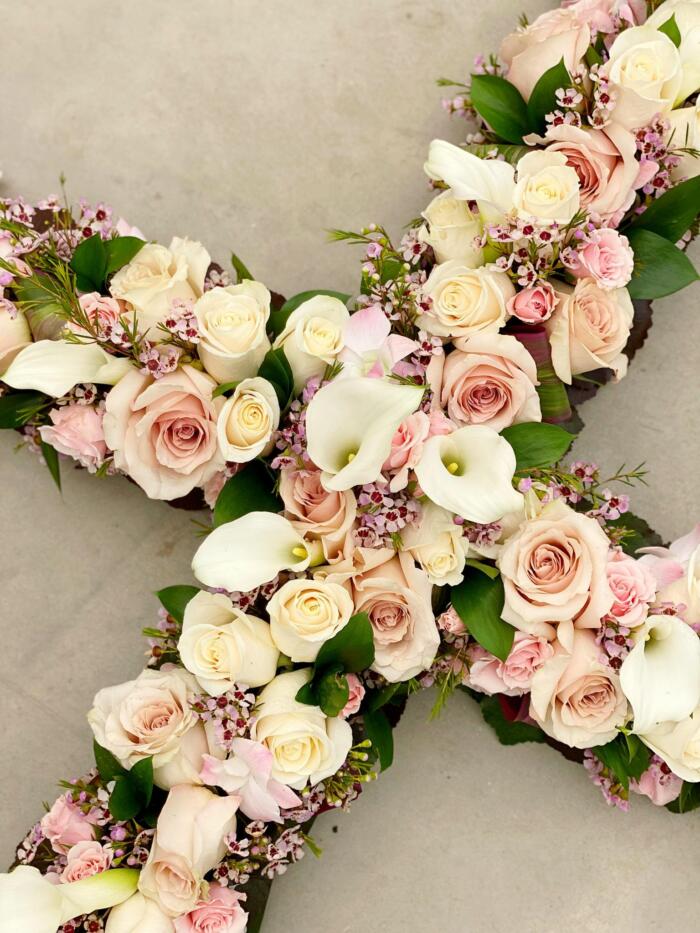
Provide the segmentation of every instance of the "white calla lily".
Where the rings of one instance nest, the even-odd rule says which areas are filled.
[[[649,616],[638,634],[636,644],[624,660],[620,670],[620,680],[623,692],[630,702],[634,713],[634,732],[648,733],[660,723],[682,721],[700,704],[700,639],[690,626],[677,616]]]
[[[195,577],[207,586],[226,589],[231,592],[247,592],[270,581],[282,570],[303,571],[309,566],[310,557],[305,542],[287,519],[280,515],[268,512],[251,512],[238,519],[215,528],[195,553],[192,566]]]
[[[111,356],[95,343],[73,343],[62,340],[41,340],[27,346],[19,352],[2,376],[3,381],[14,388],[38,390],[56,398],[63,396],[77,384],[89,382],[101,384],[114,385],[129,371],[131,365],[128,359]]]
[[[0,933],[54,933],[58,927],[77,916],[112,907],[124,901],[132,895],[138,883],[139,871],[135,869],[119,869],[109,870],[72,883],[53,884],[33,866],[20,865],[9,873],[0,874]]]
[[[107,933],[146,933],[174,933],[173,921],[161,909],[157,902],[137,891],[127,900],[123,902],[110,911],[105,929]]]
[[[431,179],[444,181],[452,190],[455,197],[463,200],[476,201],[482,216],[489,220],[497,220],[512,208],[515,185],[515,171],[513,166],[504,161],[480,158],[444,140],[433,140],[430,145],[428,159],[424,165],[424,170]]]
[[[498,521],[509,512],[522,508],[523,500],[522,494],[513,489],[512,481],[516,466],[516,459],[512,447],[496,431],[484,426],[475,425],[464,427],[447,435],[434,436],[425,442],[421,459],[415,469],[421,489],[432,502],[468,520],[483,523]]]
[[[402,385],[376,378],[358,376],[338,377],[317,392],[308,406],[306,424],[308,453],[313,462],[324,471],[322,482],[327,490],[342,491],[376,480],[391,449],[391,442],[400,423],[417,409],[424,391],[420,386]]]

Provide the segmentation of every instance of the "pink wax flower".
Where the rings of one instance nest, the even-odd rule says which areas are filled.
[[[664,806],[676,799],[680,794],[683,784],[683,780],[672,772],[666,763],[654,755],[647,770],[642,774],[638,781],[634,780],[630,781],[630,788],[636,793],[647,796],[656,806]]]
[[[94,835],[93,825],[90,820],[73,802],[69,794],[60,796],[41,820],[41,829],[56,853],[65,853],[73,846],[82,841],[94,841]]]
[[[175,933],[245,933],[249,914],[243,910],[242,903],[247,898],[244,893],[216,884],[210,884],[207,900],[198,902],[194,909],[173,921]]]
[[[79,842],[71,848],[68,853],[66,866],[63,871],[61,877],[62,882],[74,882],[105,871],[111,867],[113,855],[111,848],[102,845],[94,839]]]
[[[107,451],[103,430],[103,413],[94,406],[73,403],[50,410],[49,414],[52,424],[39,427],[41,439],[61,453],[70,456],[91,472],[95,472],[104,461]]]
[[[365,695],[365,688],[356,674],[347,674],[346,677],[349,688],[349,697],[344,708],[340,712],[340,717],[344,719],[356,714],[359,710],[363,699]]]
[[[631,279],[634,265],[634,255],[627,238],[611,228],[603,228],[591,231],[587,236],[586,240],[571,256],[567,264],[576,278],[592,278],[601,289],[610,290],[625,287]]]
[[[559,299],[557,294],[549,283],[543,282],[534,286],[526,288],[518,292],[508,300],[507,305],[508,313],[527,324],[538,324],[548,319],[554,311]]]
[[[608,583],[614,595],[614,602],[609,612],[622,625],[632,628],[642,624],[648,613],[648,606],[654,599],[656,591],[656,581],[651,573],[642,562],[626,555],[620,550],[611,550],[606,568]]]
[[[397,334],[391,334],[391,323],[381,309],[375,306],[369,306],[354,313],[345,325],[343,334],[344,348],[338,358],[349,369],[361,374],[375,378],[379,378],[392,371],[397,363],[419,348],[419,343]]]

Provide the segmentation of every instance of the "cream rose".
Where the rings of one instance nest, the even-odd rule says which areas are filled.
[[[132,260],[118,271],[113,277],[110,284],[110,292],[113,297],[124,300],[137,317],[139,331],[154,340],[158,340],[159,334],[156,326],[168,316],[173,299],[197,299],[203,292],[206,273],[211,261],[210,256],[201,243],[175,237],[168,248],[158,244],[146,243]]]
[[[440,586],[447,584],[454,585],[462,582],[468,544],[468,540],[464,537],[462,527],[455,524],[452,514],[428,501],[423,505],[420,525],[407,525],[402,532],[402,540],[404,549],[412,554],[425,572],[430,583]]]
[[[501,618],[519,630],[549,639],[566,637],[560,629],[563,623],[573,623],[575,627],[598,629],[602,617],[612,608],[614,597],[607,580],[608,538],[596,520],[573,510],[559,499],[543,508],[538,516],[523,523],[515,534],[509,538],[497,560],[505,590],[505,602]]]
[[[265,378],[256,377],[242,380],[236,387],[232,395],[227,399],[218,415],[217,430],[219,449],[226,462],[245,463],[269,452],[272,446],[272,435],[279,425],[280,413],[279,403],[274,387]]]
[[[515,289],[507,274],[490,265],[472,269],[459,261],[451,260],[434,267],[424,287],[425,294],[431,301],[430,311],[419,316],[417,325],[432,334],[444,337],[467,337],[483,331],[496,332],[504,325],[508,316],[506,303],[515,293]]]
[[[536,388],[538,384],[536,364],[524,346],[514,336],[488,333],[454,341],[458,348],[450,353],[445,361],[440,399],[443,407],[453,422],[459,425],[482,424],[499,431],[515,423],[541,421],[541,411]]]
[[[124,767],[129,768],[144,758],[153,756],[154,780],[158,786],[166,789],[180,782],[198,783],[204,753],[222,757],[222,752],[212,743],[202,723],[191,708],[191,696],[200,692],[195,678],[185,670],[173,667],[167,670],[144,670],[135,680],[100,690],[96,695],[87,718],[98,743],[112,753]]]
[[[159,815],[148,859],[140,874],[138,885],[140,892],[157,903],[167,916],[176,918],[194,909],[204,892],[204,876],[220,862],[226,851],[225,837],[236,829],[235,813],[241,798],[234,796],[217,796],[206,788],[182,784],[172,789]]]
[[[190,366],[184,367],[155,381],[132,368],[106,396],[103,424],[104,438],[109,448],[113,450],[115,466],[127,474],[144,489],[150,498],[173,499],[185,495],[195,487],[203,485],[224,463],[217,447],[217,416],[224,403],[224,399],[211,397],[215,384],[211,378]]]
[[[200,333],[199,356],[207,372],[221,383],[240,380],[256,374],[270,345],[266,330],[270,314],[271,295],[267,288],[259,282],[246,280],[236,285],[212,288],[195,303],[194,309]]]
[[[609,667],[600,661],[600,650],[593,631],[575,631],[570,652],[565,651],[561,645],[556,645],[554,656],[545,662],[532,678],[530,713],[546,734],[558,741],[576,749],[608,744],[618,733],[618,728],[628,720],[628,705],[617,676]]]
[[[568,223],[578,211],[580,206],[579,176],[562,152],[549,150],[529,152],[517,162],[517,180],[513,197],[514,205],[519,217],[526,219],[533,218],[538,221]]]
[[[295,789],[302,789],[308,782],[313,785],[334,774],[344,762],[353,743],[352,728],[341,718],[327,718],[320,708],[297,702],[295,698],[298,691],[311,677],[311,668],[305,668],[277,676],[259,695],[257,714],[251,733],[252,738],[266,746],[273,756],[272,778]]]
[[[9,302],[0,297],[0,375],[23,347],[27,346],[32,340],[30,328],[24,313]]]
[[[322,645],[340,631],[346,625],[353,613],[353,602],[348,592],[342,585],[324,580],[295,579],[287,582],[274,594],[267,606],[272,637],[278,648],[294,662],[310,662],[315,660]]]
[[[671,148],[675,150],[700,150],[700,99],[693,107],[688,107],[673,111],[666,117],[670,125],[667,139]],[[696,177],[700,172],[700,158],[689,151],[675,153],[680,160],[678,165],[672,169],[671,175],[675,183],[687,178]]]
[[[202,688],[211,695],[218,696],[232,689],[235,683],[255,688],[269,683],[275,675],[279,653],[273,643],[269,625],[261,619],[245,614],[235,607],[229,598],[222,594],[212,594],[202,590],[187,603],[178,648],[183,665],[193,674]]]
[[[672,108],[680,90],[683,76],[679,52],[670,38],[648,24],[627,29],[620,33],[609,50],[609,59],[601,71],[610,78],[617,100],[611,114],[612,121],[628,129],[636,129],[649,123],[656,114],[666,115]]]
[[[665,0],[664,4],[659,5],[647,20],[647,25],[657,29],[674,16],[681,40],[678,50],[681,63],[682,74],[681,85],[677,93],[675,103],[679,104],[700,88],[700,0]]]
[[[286,469],[281,471],[279,492],[284,504],[286,516],[299,534],[312,541],[321,541],[326,560],[331,562],[339,556],[346,538],[355,521],[358,503],[352,490],[339,491],[327,490],[322,486],[320,470],[294,470]]]
[[[602,289],[590,278],[579,279],[574,289],[564,283],[555,283],[559,301],[553,314],[545,324],[551,346],[553,366],[558,377],[570,385],[573,376],[600,368],[612,369],[616,380],[623,378],[627,371],[628,361],[623,352],[628,340],[634,317],[634,309],[627,288]]]
[[[327,295],[317,295],[304,302],[291,313],[282,331],[275,340],[274,348],[283,348],[293,372],[295,391],[299,393],[311,378],[321,376],[328,365],[334,363],[344,346],[343,329],[350,316],[346,306],[337,298]]]
[[[426,223],[419,229],[419,239],[432,247],[438,263],[454,260],[469,268],[475,268],[483,265],[483,250],[475,241],[482,235],[483,227],[479,215],[472,212],[467,201],[458,198],[450,191],[445,191],[434,198],[423,213]]]

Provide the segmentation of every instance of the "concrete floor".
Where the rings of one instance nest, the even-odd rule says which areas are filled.
[[[500,0],[496,6],[444,0],[302,0],[298,2],[120,0],[104,6],[81,0],[1,2],[5,83],[0,103],[2,192],[37,197],[55,189],[62,170],[72,197],[103,198],[150,236],[167,242],[173,233],[200,238],[222,262],[233,248],[261,280],[285,294],[322,285],[350,291],[357,281],[356,255],[347,247],[326,245],[323,229],[379,221],[397,231],[429,200],[421,168],[429,140],[437,134],[458,141],[460,127],[441,112],[434,77],[466,75],[474,53],[494,49],[525,7],[531,19],[551,4],[542,0]],[[608,931],[690,933],[698,928],[693,879],[700,855],[697,814],[679,818],[636,798],[630,815],[609,810],[582,770],[542,746],[500,747],[466,697],[457,696],[438,722],[428,723],[430,696],[416,698],[399,728],[397,761],[348,814],[323,819],[316,835],[326,854],[319,862],[310,855],[275,884],[264,933],[374,933]],[[42,466],[26,452],[13,455],[14,437],[0,436],[0,484],[3,547],[0,586],[4,638],[0,692],[4,741],[0,760],[1,856],[9,863],[14,844],[56,792],[55,781],[90,766],[90,733],[83,717],[97,688],[133,677],[143,661],[139,631],[156,613],[155,589],[189,579],[189,561],[196,543],[189,515],[150,501],[123,479],[98,480],[65,469],[63,497],[58,496]],[[657,303],[652,333],[623,384],[605,389],[582,410],[587,426],[575,450],[610,469],[647,460],[651,485],[635,493],[635,506],[667,539],[681,534],[700,516],[698,400],[700,362],[697,288]]]

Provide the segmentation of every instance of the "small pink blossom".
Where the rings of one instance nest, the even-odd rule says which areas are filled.
[[[346,677],[349,688],[349,697],[344,707],[339,714],[341,718],[346,719],[358,712],[366,691],[362,683],[356,674],[347,674]]]
[[[415,467],[421,458],[424,443],[430,434],[430,419],[423,411],[416,411],[401,422],[392,440],[391,450],[382,468],[383,472],[393,475],[389,484],[390,491],[395,492],[405,488],[408,483],[409,471]]]
[[[538,324],[548,319],[553,312],[559,300],[558,296],[550,284],[546,282],[542,282],[536,285],[523,289],[510,298],[507,303],[508,313],[527,324]]]
[[[249,914],[243,910],[242,903],[246,898],[245,893],[217,884],[210,884],[208,894],[208,899],[197,904],[194,909],[173,921],[175,933],[245,933]]]
[[[378,306],[369,306],[359,310],[351,316],[344,328],[344,349],[338,357],[346,366],[370,377],[379,378],[392,371],[398,362],[417,350],[420,346],[417,342],[397,334],[392,334],[390,321]]]
[[[634,266],[634,254],[629,244],[627,237],[610,228],[602,228],[590,232],[581,246],[569,256],[568,266],[577,278],[592,278],[600,288],[610,290],[625,287],[631,279]]]
[[[466,629],[463,621],[456,611],[453,606],[451,606],[436,619],[439,630],[455,635],[460,635],[465,633]]]
[[[94,839],[79,842],[70,849],[67,856],[67,863],[61,875],[62,882],[67,883],[81,880],[109,869],[112,863],[113,855],[111,848],[102,845]]]
[[[52,446],[59,452],[72,457],[92,473],[103,464],[107,451],[103,430],[103,412],[94,406],[76,403],[52,409],[49,413],[52,425],[43,425],[39,429],[42,441]]]
[[[654,600],[656,591],[656,582],[652,574],[642,562],[626,555],[620,550],[611,550],[606,569],[608,583],[614,595],[615,599],[609,613],[617,620],[618,624],[632,628],[641,624],[647,616],[649,604]]]
[[[94,841],[93,825],[89,817],[80,810],[73,802],[69,795],[63,795],[54,802],[51,808],[44,816],[41,821],[41,829],[56,853],[65,853],[71,847],[82,841]]]

